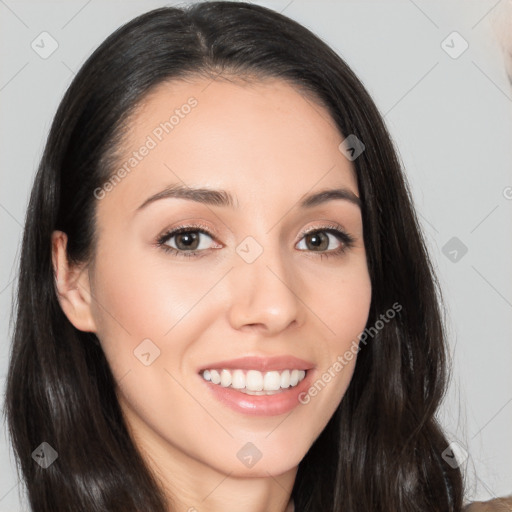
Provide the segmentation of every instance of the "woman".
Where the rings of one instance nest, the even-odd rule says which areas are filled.
[[[142,15],[116,31],[87,60],[68,89],[55,117],[30,198],[23,241],[16,324],[6,391],[6,411],[9,429],[33,510],[122,511],[214,510],[281,511],[460,511],[463,504],[462,476],[457,464],[448,464],[443,456],[450,443],[434,417],[446,386],[445,336],[438,302],[440,295],[406,182],[384,123],[363,85],[338,55],[304,27],[269,9],[245,3],[207,2],[184,8],[162,8]]]

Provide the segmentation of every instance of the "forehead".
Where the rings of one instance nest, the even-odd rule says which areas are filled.
[[[267,79],[250,82],[199,79],[192,81],[173,81],[160,84],[145,97],[127,123],[116,169],[126,168],[125,176],[109,196],[124,196],[123,202],[135,209],[146,196],[174,182],[183,185],[230,189],[241,202],[266,199],[270,202],[283,202],[288,197],[298,198],[309,190],[331,186],[343,186],[357,192],[357,181],[351,162],[347,160],[337,147],[344,138],[326,109],[285,81],[274,79]]]

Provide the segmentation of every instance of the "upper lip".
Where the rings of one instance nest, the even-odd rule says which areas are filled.
[[[200,372],[206,369],[235,369],[258,370],[262,372],[270,371],[291,369],[308,370],[313,368],[314,364],[310,362],[291,355],[283,355],[279,356],[266,357],[258,356],[247,356],[235,359],[218,361],[203,366],[198,370]]]

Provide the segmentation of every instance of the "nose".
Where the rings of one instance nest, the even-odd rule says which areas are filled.
[[[266,248],[260,256],[250,264],[240,258],[230,275],[231,299],[228,314],[230,324],[236,330],[258,330],[259,334],[268,336],[278,333],[291,326],[297,327],[302,324],[305,312],[298,288],[300,281],[294,273],[293,264],[286,265],[278,251],[272,252]]]

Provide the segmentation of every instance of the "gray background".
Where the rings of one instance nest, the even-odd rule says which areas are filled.
[[[281,0],[256,3],[276,9],[307,26],[332,46],[359,75],[382,112],[400,153],[447,303],[446,318],[453,361],[453,382],[439,416],[451,441],[456,441],[470,456],[461,464],[467,475],[468,497],[481,500],[512,493],[512,342],[512,236],[511,114],[512,96],[499,47],[492,33],[492,19],[507,0],[495,1],[431,2],[415,0],[369,2]],[[98,1],[23,2],[0,0],[0,170],[1,176],[0,199],[1,248],[0,283],[0,327],[2,335],[0,373],[4,387],[11,333],[9,322],[23,222],[30,187],[56,106],[77,70],[94,48],[113,30],[136,15],[165,4],[153,1]],[[0,443],[0,511],[14,512],[29,509],[19,495],[21,488],[4,428]],[[470,44],[467,50],[455,59],[449,56],[441,43],[455,30]],[[30,45],[45,30],[59,43],[56,51],[44,60]],[[461,50],[461,40],[448,38],[451,53]]]

